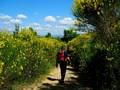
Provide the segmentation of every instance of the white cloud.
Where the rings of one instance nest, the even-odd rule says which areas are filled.
[[[74,20],[72,18],[68,17],[64,18],[58,22],[62,25],[73,25],[74,24]]]
[[[39,23],[35,22],[33,23],[32,23],[28,26],[31,27],[32,27],[36,30],[42,30],[43,29],[41,25]]]
[[[18,24],[22,23],[22,21],[18,19],[12,19],[7,23],[14,24]]]
[[[67,28],[63,25],[56,25],[55,28],[58,29],[64,29]]]
[[[22,20],[27,19],[27,16],[23,14],[18,14],[16,18]]]
[[[1,14],[0,17],[0,21],[5,22],[9,21],[13,18],[12,17],[7,15]]]
[[[40,26],[38,27],[34,27],[35,30],[42,30],[44,29]]]
[[[50,31],[52,31],[52,28],[51,27],[43,26],[43,30]]]
[[[47,25],[43,26],[43,29],[46,30],[52,31],[52,32],[56,30],[57,31],[59,32],[59,30],[64,30],[65,28],[65,26],[63,25],[57,25],[57,24],[53,26],[54,25],[49,24],[45,24]]]
[[[39,23],[35,22],[31,24],[30,25],[30,26],[37,27],[41,26],[40,25]]]
[[[45,27],[52,28],[52,25],[51,24],[47,24],[46,26],[45,24]]]
[[[47,22],[55,22],[56,21],[55,17],[51,16],[48,16],[44,18],[44,21]]]
[[[4,24],[11,25],[17,23],[17,24],[21,24],[23,21],[23,20],[27,18],[27,16],[22,14],[19,14],[15,17],[17,18],[14,18],[8,15],[2,14],[0,14],[0,21]]]

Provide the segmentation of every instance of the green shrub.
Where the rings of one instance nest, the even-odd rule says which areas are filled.
[[[58,50],[64,43],[61,42],[56,40],[56,39],[41,38],[36,36],[33,31],[32,31],[28,29],[23,29],[25,30],[22,30],[15,36],[8,33],[6,33],[0,32],[0,89],[7,88],[9,87],[10,89],[11,84],[12,84],[17,81],[17,82],[21,82],[28,81],[29,79],[37,77],[37,76],[45,74],[51,67],[55,66],[56,59],[56,55]]]

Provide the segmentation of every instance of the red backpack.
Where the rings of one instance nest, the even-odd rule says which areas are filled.
[[[61,52],[61,54],[59,51],[58,56],[58,60],[60,61],[64,61],[65,60],[64,53],[65,52]]]

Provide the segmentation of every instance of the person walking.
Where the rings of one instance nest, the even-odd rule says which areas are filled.
[[[66,74],[67,62],[69,59],[69,57],[67,51],[66,52],[63,46],[58,53],[57,56],[56,68],[58,66],[58,62],[60,64],[61,78],[59,81],[60,84],[64,84],[65,74]]]

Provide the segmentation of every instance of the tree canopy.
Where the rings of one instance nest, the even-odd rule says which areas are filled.
[[[107,39],[105,40],[109,41],[113,38],[112,34],[114,32],[112,31],[115,24],[118,22],[120,14],[119,7],[120,9],[120,1],[118,0],[74,0],[73,6],[72,9],[74,15],[78,21],[78,22],[81,21],[82,18],[85,22],[90,24],[96,26],[96,30],[98,34],[103,39]],[[79,22],[78,24],[80,24]]]
[[[65,29],[64,31],[64,35],[62,39],[62,40],[67,42],[71,40],[77,36],[78,36],[78,35],[75,28],[68,28],[70,29]]]

